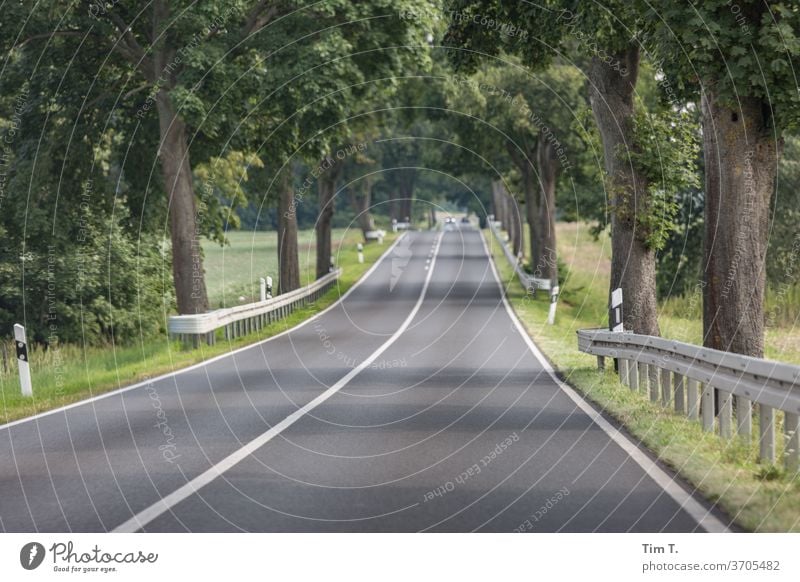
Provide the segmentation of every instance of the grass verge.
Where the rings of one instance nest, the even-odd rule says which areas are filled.
[[[196,349],[185,349],[177,342],[171,341],[165,336],[144,339],[138,345],[86,347],[69,344],[51,346],[47,351],[32,349],[30,355],[34,396],[29,399],[21,396],[16,367],[0,377],[0,424],[5,423],[56,408],[201,362],[213,357],[263,340],[289,329],[328,307],[357,282],[366,271],[389,247],[397,235],[388,233],[383,245],[371,244],[364,246],[365,263],[358,263],[355,245],[345,245],[335,252],[338,264],[343,271],[337,285],[317,301],[249,335],[232,340],[219,340],[215,346],[202,345]]]
[[[594,241],[588,233],[588,226],[570,225],[567,232],[560,232],[559,253],[567,268],[567,275],[561,285],[561,294],[555,326],[546,325],[549,301],[543,294],[538,298],[530,297],[516,279],[500,248],[488,230],[484,232],[510,302],[529,334],[554,365],[564,380],[626,427],[630,433],[710,500],[715,502],[746,530],[761,532],[800,532],[800,477],[787,474],[781,466],[767,466],[756,463],[756,447],[737,439],[726,441],[713,434],[703,432],[699,424],[651,402],[648,398],[621,385],[612,370],[597,371],[595,357],[578,352],[575,332],[582,328],[598,327],[606,318],[605,299],[608,287],[607,268],[602,259],[606,254],[602,240]]]

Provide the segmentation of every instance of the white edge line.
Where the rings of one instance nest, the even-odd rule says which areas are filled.
[[[177,375],[198,369],[225,358],[233,356],[244,351],[256,348],[296,330],[312,322],[337,306],[343,301],[372,274],[400,241],[407,235],[407,231],[399,236],[394,242],[364,274],[360,277],[358,281],[343,294],[339,299],[323,310],[293,327],[263,340],[258,341],[189,366],[170,372],[127,386],[113,390],[57,408],[41,412],[31,416],[16,420],[0,426],[0,431],[28,422],[84,405],[106,398],[158,382]]]
[[[585,414],[594,422],[643,469],[648,476],[703,528],[710,533],[730,533],[729,528],[681,486],[651,458],[647,455],[626,435],[612,425],[576,391],[560,379],[549,362],[535,344],[522,324],[508,301],[485,238],[481,232],[484,249],[488,256],[495,279],[500,289],[504,305],[515,326],[532,353],[554,381]]]
[[[271,428],[220,461],[170,494],[164,497],[135,515],[113,530],[116,533],[124,532],[129,533],[137,531],[220,476],[263,446],[309,412],[324,402],[336,393],[358,374],[366,368],[397,340],[412,322],[424,302],[434,269],[429,269],[417,302],[405,320],[389,339],[380,346],[357,367],[352,370],[324,392]],[[436,256],[443,236],[438,236],[436,251],[432,265],[435,264]]]

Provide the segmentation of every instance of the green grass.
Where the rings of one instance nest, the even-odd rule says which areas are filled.
[[[685,297],[671,298],[661,304],[660,308],[659,325],[662,336],[690,343],[701,344],[703,331],[702,316],[702,299],[701,292],[699,289]],[[775,296],[775,292],[768,293],[766,308],[767,321],[775,323],[767,325],[765,335],[765,357],[777,361],[800,365],[800,328],[796,321],[783,318],[770,318],[770,313],[785,313],[785,307],[781,307]],[[786,303],[800,300],[790,295],[783,295],[789,298]]]
[[[391,244],[395,235],[388,233],[383,245],[369,244],[364,247],[365,263],[358,264],[355,242],[348,237],[339,250],[335,250],[338,265],[344,270],[338,284],[315,303],[296,311],[286,318],[263,328],[258,332],[232,340],[219,340],[215,346],[202,345],[196,349],[186,349],[165,336],[145,338],[138,345],[85,347],[77,345],[56,345],[46,351],[33,347],[30,353],[32,380],[34,391],[33,398],[22,398],[13,354],[8,370],[0,371],[0,424],[58,407],[188,366],[275,335],[294,326],[329,306],[351,287]],[[233,263],[227,264],[228,282],[250,280],[250,260],[242,257],[251,254],[249,243],[252,239],[252,234],[237,233],[232,237],[229,256],[238,255],[238,269],[233,269]],[[226,288],[219,283],[220,271],[215,265],[215,257],[207,267],[209,285],[221,289]],[[243,251],[241,245],[247,239],[248,247]],[[303,239],[309,241],[309,233],[303,233]]]
[[[549,302],[545,297],[531,298],[513,276],[513,272],[488,230],[485,235],[493,250],[497,266],[512,305],[531,336],[569,384],[604,409],[708,498],[719,503],[743,528],[752,531],[800,531],[800,477],[787,475],[781,466],[763,466],[756,462],[756,448],[737,439],[725,441],[713,434],[703,432],[699,424],[651,402],[645,395],[633,392],[620,384],[613,371],[597,371],[595,357],[577,351],[576,329],[602,326],[607,317],[605,304],[608,290],[609,253],[607,240],[593,241],[587,225],[559,224],[559,254],[567,269],[567,274],[561,284],[562,294],[555,325],[546,325]],[[697,342],[699,337],[699,323],[662,311],[659,320],[663,336]]]

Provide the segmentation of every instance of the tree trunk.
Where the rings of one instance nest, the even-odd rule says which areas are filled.
[[[335,205],[335,192],[336,182],[340,171],[333,158],[329,157],[323,160],[323,165],[331,165],[330,170],[321,173],[318,183],[319,215],[316,226],[316,277],[320,278],[329,272],[332,252],[332,221]]]
[[[511,249],[515,256],[519,256],[522,251],[523,244],[522,239],[523,238],[522,219],[520,209],[515,197],[511,194],[502,185],[502,192],[506,202],[507,229],[510,239]]]
[[[401,178],[399,181],[401,197],[399,203],[400,212],[399,221],[406,221],[410,222],[412,217],[413,207],[414,188],[416,180],[417,172],[414,168],[405,168],[401,170]]]
[[[541,189],[541,197],[538,211],[536,230],[538,231],[537,238],[541,251],[533,276],[554,282],[558,279],[555,222],[556,207],[555,202],[556,181],[558,165],[553,146],[550,142],[540,137],[537,149],[537,156]],[[535,227],[531,223],[531,231]],[[532,257],[530,264],[534,265]]]
[[[517,239],[517,233],[513,231],[517,221],[514,210],[514,205],[507,191],[503,190],[503,199],[505,199],[506,217],[506,231],[508,234],[508,243],[511,247],[511,252],[513,252],[515,257],[517,256],[517,252],[514,247]]]
[[[296,289],[300,287],[300,277],[298,251],[298,231],[294,193],[292,182],[291,169],[286,169],[280,185],[278,216],[278,246],[279,272],[278,291],[280,295]]]
[[[365,241],[369,240],[366,237],[367,232],[375,230],[375,226],[374,219],[370,211],[371,203],[371,185],[370,180],[364,177],[362,187],[363,191],[360,194],[355,187],[348,188],[351,205],[356,214],[356,219],[361,229]]]
[[[156,94],[156,104],[159,118],[160,136],[159,154],[161,161],[165,189],[168,195],[172,254],[173,278],[179,314],[194,314],[207,312],[209,306],[204,276],[203,257],[198,226],[198,210],[195,198],[185,124],[176,112],[168,92],[163,89]]]
[[[701,103],[705,168],[704,298],[703,317],[705,346],[760,358],[764,352],[764,300],[766,273],[765,264],[768,236],[770,206],[782,144],[772,131],[768,105],[755,98],[740,98],[736,110],[718,101],[712,90],[704,95]]]
[[[605,167],[608,178],[612,235],[612,258],[610,291],[621,286],[623,292],[623,322],[626,330],[649,335],[659,335],[657,316],[655,252],[647,246],[644,233],[636,228],[636,212],[649,212],[650,205],[647,194],[647,184],[643,175],[636,169],[627,153],[631,147],[634,106],[634,93],[639,67],[639,52],[637,47],[631,46],[626,50],[617,54],[609,62],[621,62],[628,75],[623,75],[607,63],[594,56],[589,68],[591,105],[603,143]]]
[[[432,229],[436,226],[437,221],[436,216],[436,210],[434,205],[431,201],[429,208],[429,228]]]
[[[503,227],[510,236],[513,231],[512,211],[509,197],[505,188],[501,183],[500,195],[502,199],[503,215]]]
[[[539,226],[540,200],[541,194],[535,179],[533,168],[528,165],[524,165],[519,169],[522,175],[523,187],[525,194],[526,218],[529,228],[529,263],[533,272],[535,272],[541,261],[541,251],[542,247],[540,238],[541,230]]]
[[[403,201],[403,215],[402,220],[409,223],[412,221],[413,207],[413,200],[412,198],[413,194],[412,190]]]
[[[502,182],[498,180],[492,180],[491,184],[492,192],[492,201],[495,220],[501,223],[501,225],[504,224],[504,207],[501,192]]]
[[[512,203],[514,226],[514,238],[512,239],[513,249],[515,256],[524,255],[524,223],[522,214],[519,203],[513,195],[509,194]]]

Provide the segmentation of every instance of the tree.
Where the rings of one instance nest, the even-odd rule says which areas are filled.
[[[634,122],[634,98],[640,59],[638,46],[631,41],[632,30],[626,26],[635,21],[635,15],[625,2],[612,1],[601,5],[589,3],[575,6],[573,2],[551,1],[532,3],[503,2],[499,0],[454,0],[448,4],[457,18],[452,18],[447,38],[448,44],[465,49],[454,51],[452,57],[458,67],[475,69],[479,54],[497,55],[503,51],[522,55],[524,64],[534,69],[548,66],[558,54],[580,54],[579,62],[589,79],[590,102],[603,144],[612,233],[612,266],[610,291],[618,286],[623,289],[626,307],[624,318],[626,328],[640,333],[658,335],[655,269],[655,249],[649,246],[646,235],[637,228],[637,217],[652,214],[646,179],[631,157],[630,147]],[[473,15],[490,17],[496,22],[514,26],[528,34],[515,33],[507,26],[482,26]]]
[[[576,111],[583,103],[581,78],[575,68],[558,64],[544,71],[533,73],[521,66],[517,59],[511,57],[506,63],[496,62],[460,83],[461,91],[455,94],[452,106],[467,115],[467,119],[458,125],[466,141],[493,158],[499,167],[507,167],[507,163],[490,154],[492,150],[498,151],[511,162],[518,175],[524,197],[525,215],[530,231],[529,260],[534,277],[557,281],[557,261],[555,224],[557,183],[562,170],[571,170],[570,158],[585,148],[571,128]],[[522,251],[522,230],[518,216],[519,210],[515,200],[510,199],[510,212],[500,212],[516,253]],[[494,185],[495,196],[500,200],[507,200],[502,182]]]
[[[677,90],[701,98],[705,171],[704,304],[704,344],[710,347],[760,357],[764,350],[764,303],[769,214],[785,129],[796,127],[800,118],[795,72],[800,63],[800,9],[791,3],[746,0],[733,4],[723,0],[712,0],[689,6],[662,1],[642,5],[643,18],[653,23],[652,33],[641,40],[657,54]]]
[[[0,232],[3,238],[0,253],[0,323],[7,332],[13,323],[24,322],[31,340],[52,346],[65,341],[93,343],[126,342],[151,335],[163,329],[164,313],[173,309],[174,298],[163,282],[162,268],[170,262],[169,249],[164,249],[155,233],[129,212],[130,202],[124,174],[114,152],[128,127],[126,118],[109,120],[106,106],[87,97],[87,79],[92,79],[97,69],[80,59],[72,62],[62,36],[56,36],[48,47],[36,47],[34,41],[18,46],[38,34],[52,36],[51,26],[22,2],[5,7],[0,30],[0,42],[6,58],[2,74],[4,98],[0,96]],[[85,39],[88,50],[96,50],[98,41],[91,36]],[[53,67],[51,59],[71,66]]]
[[[224,158],[228,149],[259,152],[264,135],[269,135],[269,167],[281,167],[305,143],[303,154],[318,160],[322,157],[326,138],[314,135],[331,125],[332,114],[341,119],[357,90],[334,92],[364,81],[363,71],[377,71],[390,66],[397,70],[412,51],[394,45],[411,46],[424,22],[400,17],[388,0],[360,4],[329,0],[308,5],[288,0],[237,0],[223,4],[209,0],[156,0],[143,9],[137,3],[123,0],[110,7],[101,3],[72,6],[63,11],[55,0],[43,0],[13,50],[33,54],[38,50],[58,51],[58,62],[79,62],[97,81],[86,94],[86,86],[75,95],[131,121],[127,134],[137,146],[145,143],[132,137],[138,132],[157,131],[157,139],[149,142],[159,159],[163,186],[166,195],[173,254],[173,274],[179,313],[196,313],[208,309],[199,239],[201,230],[194,167],[214,157]],[[59,31],[49,30],[48,13],[64,12]],[[315,102],[297,116],[299,103]],[[423,3],[408,1],[401,8]],[[323,95],[321,99],[308,99],[309,95]]]
[[[279,105],[282,109],[275,119],[291,118],[304,140],[287,139],[277,144],[287,158],[299,155],[313,168],[312,179],[316,184],[319,201],[319,213],[315,227],[317,238],[316,272],[318,277],[328,273],[332,248],[331,233],[335,202],[336,184],[347,164],[353,161],[347,150],[352,147],[360,148],[364,142],[358,136],[373,131],[382,119],[374,111],[396,101],[395,94],[400,86],[398,79],[405,72],[426,70],[431,56],[424,37],[429,33],[436,3],[432,0],[379,0],[366,3],[330,2],[331,19],[336,22],[346,22],[347,26],[326,31],[322,37],[317,36],[294,60],[298,78],[304,78],[303,91],[294,93]],[[303,101],[303,93],[316,95],[311,105],[297,110],[297,103]],[[308,25],[319,27],[319,23],[309,19]],[[344,158],[338,159],[339,152],[344,152]]]
[[[342,165],[332,156],[326,155],[320,163],[318,172],[320,176],[318,180],[318,194],[319,214],[315,225],[316,237],[316,277],[321,277],[329,273],[332,254],[332,221],[334,213],[336,200],[336,184],[342,172]]]
[[[252,1],[240,1],[223,6],[211,1],[156,0],[143,10],[134,2],[117,1],[111,10],[105,4],[75,5],[65,10],[55,2],[41,2],[32,23],[15,49],[30,51],[55,46],[48,56],[55,57],[55,50],[72,53],[72,60],[93,71],[95,80],[86,99],[106,106],[115,115],[123,115],[142,122],[142,128],[150,128],[150,113],[155,111],[158,135],[157,151],[160,162],[163,186],[167,196],[172,247],[172,271],[179,313],[203,313],[208,307],[201,251],[198,240],[198,210],[194,184],[190,146],[191,137],[201,131],[211,137],[224,126],[231,105],[214,110],[215,118],[209,118],[204,105],[216,101],[217,82],[229,82],[252,65],[252,53],[242,47],[250,38],[283,12],[287,7]],[[47,32],[47,14],[56,11],[63,13],[60,30]],[[232,101],[241,103],[248,87],[234,83]],[[219,54],[228,54],[228,58],[214,63]]]

